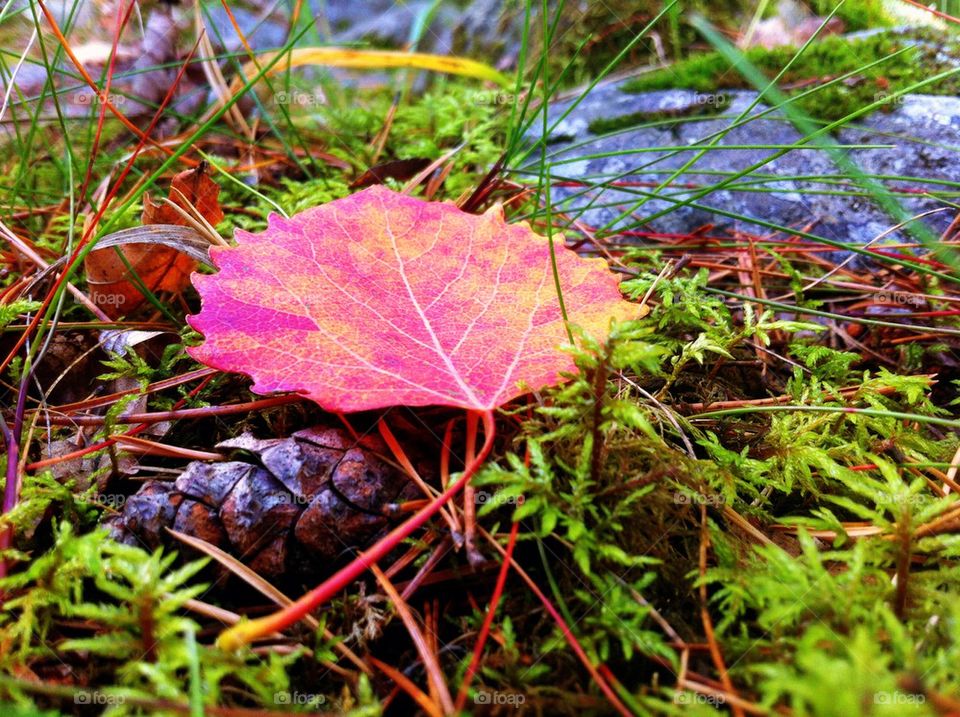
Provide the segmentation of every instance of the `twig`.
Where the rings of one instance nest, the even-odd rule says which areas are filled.
[[[717,643],[712,621],[709,612],[708,598],[705,578],[707,561],[707,550],[709,543],[709,536],[707,528],[707,513],[705,505],[701,505],[701,523],[699,557],[699,564],[700,582],[699,591],[701,606],[701,619],[709,646],[711,656],[727,695],[738,698],[737,692],[729,675],[720,649]],[[734,717],[744,717],[744,709],[736,702],[731,700],[731,707]]]
[[[279,396],[242,403],[149,413],[128,414],[113,418],[111,422],[120,424],[141,423],[151,424],[166,421],[186,419],[198,419],[247,412],[304,401],[303,397],[296,394],[287,394]],[[46,419],[53,425],[99,426],[105,424],[105,418],[101,416],[61,416],[51,415]]]

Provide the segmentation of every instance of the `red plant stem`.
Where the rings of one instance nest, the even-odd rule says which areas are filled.
[[[122,424],[155,423],[180,419],[203,418],[245,412],[302,401],[303,397],[298,394],[287,394],[244,403],[147,413],[130,414],[114,417],[113,423]],[[87,426],[96,426],[103,425],[106,419],[102,416],[58,416],[52,415],[44,419],[52,425]]]
[[[471,485],[467,484],[464,488],[463,506],[464,524],[464,542],[468,560],[473,567],[483,564],[484,558],[475,545],[476,521],[476,495]],[[465,459],[468,464],[474,461],[476,446],[476,425],[468,421],[467,428]]]
[[[222,632],[217,641],[218,646],[226,650],[236,649],[260,637],[284,630],[302,619],[336,595],[394,549],[405,539],[429,520],[465,486],[483,463],[491,451],[495,435],[495,424],[492,410],[467,412],[468,437],[472,430],[475,434],[478,418],[484,422],[484,442],[480,451],[465,468],[461,476],[423,509],[358,556],[353,561],[315,588],[287,607],[275,613],[252,621],[242,622]]]
[[[489,606],[475,644],[472,658],[458,692],[455,703],[456,712],[460,712],[465,708],[469,688],[475,674],[479,668],[480,661],[486,641],[488,637],[495,614],[504,589],[518,533],[519,523],[514,521],[509,535],[505,559],[501,564],[498,576]]]
[[[0,517],[9,513],[15,506],[19,498],[20,486],[19,463],[19,443],[21,438],[28,383],[33,370],[29,366],[25,368],[22,378],[15,411],[13,428],[9,429],[4,422],[0,420],[3,425],[3,433],[7,446],[7,461],[3,502]],[[8,524],[0,527],[0,552],[7,550],[12,545],[13,526]],[[8,567],[6,559],[0,557],[0,577],[6,577]],[[0,593],[0,603],[4,597]]]
[[[118,442],[118,438],[108,438],[102,441],[92,444],[78,450],[52,458],[42,460],[27,464],[24,470],[33,471],[38,470],[70,460],[84,456],[114,445]],[[217,372],[213,370],[210,374],[204,371],[192,372],[191,376],[195,377],[198,375],[204,379],[184,397],[180,399],[174,404],[173,409],[175,410],[182,406],[188,399],[196,396],[209,384]],[[148,428],[150,424],[143,423],[133,427],[124,435],[128,437],[134,436]]]
[[[134,394],[145,396],[168,388],[172,388],[196,380],[215,376],[220,373],[218,369],[208,368],[202,368],[148,384],[147,388],[142,390],[138,387],[129,389],[80,401],[52,406],[45,409],[31,409],[28,414],[34,411],[45,410],[51,413],[67,415],[80,410],[89,410],[105,406],[109,406],[125,396]],[[175,407],[182,405],[183,401],[178,401]],[[60,322],[60,327],[64,329],[64,324]]]
[[[444,434],[442,447],[440,464],[441,474],[441,487],[446,488],[449,481],[450,473],[449,469],[450,463],[452,436],[452,432],[454,424],[454,419],[450,419],[447,423]]]

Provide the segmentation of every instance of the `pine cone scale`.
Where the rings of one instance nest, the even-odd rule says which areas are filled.
[[[403,474],[380,458],[388,449],[377,439],[365,439],[359,443],[340,429],[311,428],[284,439],[258,439],[246,434],[218,445],[241,452],[244,460],[190,463],[174,482],[149,480],[127,502],[122,513],[107,520],[114,538],[129,543],[139,542],[153,548],[168,540],[165,527],[197,537],[221,548],[269,579],[284,576],[315,576],[330,570],[332,562],[366,547],[393,525],[393,504],[417,496],[416,486]]]

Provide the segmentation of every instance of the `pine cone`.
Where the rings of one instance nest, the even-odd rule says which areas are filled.
[[[245,460],[216,463],[193,461],[175,481],[148,480],[125,504],[122,513],[105,520],[116,540],[152,548],[169,541],[165,527],[204,539],[229,553],[265,577],[310,576],[328,569],[333,561],[371,544],[397,522],[397,503],[417,497],[417,489],[405,475],[378,457],[389,453],[379,438],[366,437],[359,443],[340,429],[318,427],[299,431],[289,438],[260,440],[248,434],[221,443],[217,446],[246,452]]]

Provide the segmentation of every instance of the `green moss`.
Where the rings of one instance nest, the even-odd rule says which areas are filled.
[[[566,3],[565,11],[568,16],[561,20],[555,42],[551,46],[551,77],[556,78],[565,71],[563,85],[568,87],[579,85],[593,78],[609,64],[663,8],[664,3],[650,0],[611,0],[601,3]],[[705,41],[685,20],[694,12],[702,14],[717,28],[736,31],[742,29],[749,20],[750,13],[739,0],[679,0],[673,12],[666,13],[652,28],[666,56],[678,60],[687,55],[690,48]],[[891,21],[884,10],[882,0],[848,0],[837,10],[836,17],[842,20],[847,31],[891,26]],[[642,65],[660,61],[657,45],[650,41],[649,36],[635,45],[622,63],[627,66]],[[836,8],[837,0],[813,0],[807,4],[814,14],[825,16]],[[777,2],[771,2],[767,11],[775,14]]]
[[[477,83],[440,80],[424,95],[404,98],[397,108],[384,149],[375,159],[379,162],[417,157],[435,159],[462,143],[466,145],[455,157],[456,168],[497,158],[497,140],[502,139],[511,99],[503,94],[482,89]],[[358,174],[366,170],[374,161],[373,140],[383,128],[394,97],[392,91],[374,92],[348,91],[309,119],[313,126],[319,120],[328,139],[330,153],[355,166]]]
[[[287,179],[282,180],[282,185],[279,189],[269,193],[278,205],[291,215],[345,196],[350,193],[348,184],[340,178],[323,178],[298,182]]]
[[[563,76],[562,86],[576,86],[591,80],[609,65],[664,8],[664,3],[652,0],[609,0],[605,2],[583,3],[567,2],[564,7],[565,16],[559,23],[556,37],[550,48],[551,80]],[[650,32],[621,60],[621,66],[637,66],[659,61],[658,51],[661,47],[668,57],[681,58],[689,46],[702,40],[693,28],[682,20],[692,12],[701,13],[719,27],[736,28],[742,23],[742,3],[737,0],[681,0],[650,29],[659,37],[659,46],[650,40]]]
[[[445,183],[446,195],[454,197],[473,185],[498,158],[505,140],[506,125],[512,98],[505,94],[480,89],[475,85],[454,84],[441,87],[424,95],[419,101],[398,110],[390,136],[391,151],[397,158],[422,157],[436,159],[457,146],[463,146],[452,158],[454,166]]]
[[[841,4],[835,0],[808,0],[805,4],[814,16],[826,17],[836,10],[834,17],[843,21],[845,31],[849,32],[875,28],[890,27],[896,24],[882,0],[847,0]],[[767,6],[764,17],[769,18],[776,16],[779,10],[779,2],[771,1]]]
[[[454,165],[444,184],[443,196],[456,197],[475,184],[498,158],[504,141],[512,96],[482,89],[474,82],[440,81],[427,93],[402,102],[397,108],[385,145],[378,154],[373,147],[390,111],[393,95],[390,91],[363,92],[348,90],[331,99],[330,104],[294,116],[294,121],[308,146],[322,147],[325,153],[349,165],[347,169],[317,160],[316,175],[309,178],[282,178],[278,184],[256,187],[268,202],[235,183],[222,182],[221,203],[226,213],[225,221],[218,229],[229,237],[235,228],[257,231],[265,228],[266,216],[278,206],[290,215],[350,194],[350,184],[373,165],[399,159],[424,158],[433,161],[456,149],[450,160]]]
[[[847,73],[856,73],[846,80],[823,88],[798,101],[797,105],[812,117],[828,121],[840,119],[860,108],[909,87],[917,82],[956,66],[951,58],[960,58],[960,52],[955,45],[946,43],[941,36],[938,41],[930,38],[930,33],[915,33],[908,36],[881,34],[854,41],[841,37],[830,37],[809,46],[780,80],[780,87],[789,95],[796,95]],[[638,77],[625,86],[625,91],[634,92],[673,88],[683,88],[712,93],[725,89],[746,88],[750,86],[737,70],[717,52],[690,58],[667,69]],[[793,59],[797,51],[793,48],[753,48],[745,52],[746,60],[772,79]],[[960,79],[954,77],[923,87],[924,94],[956,95],[960,89]],[[865,71],[857,72],[861,68],[907,48],[903,54]]]
[[[873,28],[890,26],[891,22],[884,8],[882,0],[846,0],[837,11],[836,16],[844,22],[847,31],[854,31]],[[825,16],[831,13],[837,6],[837,0],[808,0],[807,5],[816,15]]]

